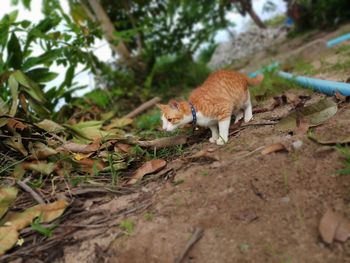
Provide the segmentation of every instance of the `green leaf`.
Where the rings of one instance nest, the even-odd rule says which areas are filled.
[[[49,111],[42,103],[39,103],[31,98],[28,99],[30,107],[42,118],[46,118],[49,117],[50,113],[50,109]]]
[[[12,98],[12,103],[9,115],[13,117],[14,117],[17,111],[18,103],[18,83],[14,77],[15,76],[11,75],[8,80],[11,94]]]
[[[49,69],[47,68],[36,68],[25,73],[31,79],[37,82],[38,83],[45,83],[51,81],[57,77],[58,75],[58,73],[53,72],[49,72]]]
[[[8,106],[4,100],[3,102],[3,100],[0,96],[0,116],[3,115],[7,115],[9,110]]]
[[[48,51],[39,56],[34,57],[30,57],[25,61],[23,65],[23,69],[27,70],[35,66],[43,64],[46,65],[51,65],[57,58],[61,56],[62,50],[63,49],[54,49],[49,51]]]
[[[62,83],[62,87],[63,85],[69,87],[72,85],[72,81],[74,77],[75,68],[74,66],[70,66],[67,71],[66,74],[64,82]]]
[[[12,12],[8,14],[9,20],[11,24],[15,22],[18,16],[18,10],[16,10],[12,11]]]
[[[15,33],[12,33],[9,41],[7,46],[8,54],[8,62],[9,66],[15,69],[20,69],[22,65],[23,59],[23,55],[19,41]]]
[[[20,22],[19,22],[22,27],[24,28],[28,28],[31,24],[32,23],[28,20],[24,20]]]
[[[39,216],[39,217],[35,219],[33,223],[31,224],[31,228],[41,234],[47,237],[50,237],[52,235],[53,231],[56,226],[48,227],[46,227],[42,226],[41,222],[42,220],[42,216]]]
[[[5,48],[8,38],[10,26],[10,23],[8,15],[6,15],[0,22],[0,44],[2,48],[2,51]]]
[[[1,118],[2,115],[7,115],[9,110],[8,106],[5,102],[5,100],[4,102],[0,96],[0,127],[1,127],[5,126],[8,122],[8,118]]]
[[[44,94],[37,84],[34,82],[23,73],[24,72],[19,71],[15,71],[12,75],[14,76],[17,81],[18,82],[23,86],[25,87],[25,91],[34,99],[38,101],[38,102],[45,103],[46,101]]]
[[[30,8],[31,0],[22,0],[22,2],[25,8],[29,10],[30,10]]]

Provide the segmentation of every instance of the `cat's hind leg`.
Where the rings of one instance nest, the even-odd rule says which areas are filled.
[[[244,122],[249,122],[252,118],[253,117],[252,110],[252,105],[251,103],[249,91],[248,92],[248,98],[246,102],[245,102],[243,106],[244,112]]]
[[[244,116],[243,117],[243,112],[241,111],[237,112],[235,115],[235,119],[234,124],[238,123]]]
[[[211,131],[212,136],[211,137],[209,140],[211,143],[215,143],[219,137],[219,134],[217,125],[211,125],[213,126],[209,126],[209,127]]]
[[[225,145],[223,144],[227,143],[228,139],[229,130],[231,118],[229,117],[220,121],[219,122],[219,137],[216,141],[217,145]]]

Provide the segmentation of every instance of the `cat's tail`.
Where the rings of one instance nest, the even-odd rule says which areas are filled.
[[[248,85],[253,86],[258,85],[263,81],[264,77],[262,74],[260,75],[258,75],[254,78],[250,78],[247,76]]]

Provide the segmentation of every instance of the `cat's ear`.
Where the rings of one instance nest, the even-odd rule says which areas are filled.
[[[169,104],[169,106],[173,109],[179,110],[179,104],[176,100],[172,99],[173,100],[170,100],[168,104]]]
[[[156,105],[160,110],[164,110],[165,106],[166,107],[168,106],[164,104],[158,104],[158,102]]]

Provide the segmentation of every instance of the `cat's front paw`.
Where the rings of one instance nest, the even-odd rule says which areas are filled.
[[[209,140],[210,143],[216,143],[217,139],[213,137],[212,136]]]
[[[221,138],[220,138],[216,140],[216,144],[219,145],[223,145],[228,141],[226,141]]]

